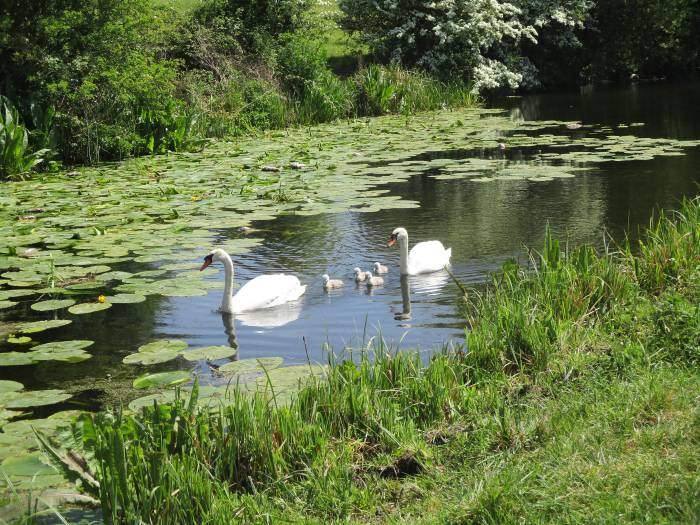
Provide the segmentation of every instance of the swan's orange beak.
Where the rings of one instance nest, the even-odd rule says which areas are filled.
[[[397,237],[396,235],[392,234],[389,239],[387,243],[387,246],[390,247],[394,245],[396,243]]]
[[[213,259],[211,255],[207,255],[209,256],[206,256],[202,265],[200,268],[200,272],[201,271],[205,270],[208,266],[212,264]]]

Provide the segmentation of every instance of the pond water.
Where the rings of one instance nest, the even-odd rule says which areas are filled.
[[[324,360],[325,349],[357,348],[379,334],[391,345],[428,351],[463,342],[464,324],[458,306],[459,290],[446,272],[400,280],[397,249],[385,246],[390,232],[399,225],[407,229],[412,243],[436,238],[452,249],[452,272],[465,284],[482,283],[505,259],[524,256],[525,247],[541,247],[547,223],[558,238],[604,246],[604,231],[617,240],[645,226],[656,207],[675,207],[682,196],[696,194],[700,177],[700,107],[694,102],[700,94],[700,84],[638,86],[502,99],[493,111],[444,112],[409,120],[393,117],[297,132],[215,146],[202,153],[139,161],[36,182],[0,186],[0,200],[5,208],[0,254],[6,254],[0,300],[19,303],[0,310],[0,323],[6,323],[0,353],[27,352],[32,347],[6,341],[9,334],[19,335],[17,322],[67,318],[73,323],[30,335],[33,343],[89,339],[89,359],[44,360],[0,368],[0,380],[18,380],[26,390],[63,389],[71,396],[66,402],[25,408],[32,417],[44,417],[63,408],[96,409],[104,402],[127,401],[145,393],[131,388],[132,380],[145,372],[194,370],[204,383],[218,382],[206,361],[175,359],[145,367],[121,363],[124,357],[150,341],[176,338],[196,347],[215,345],[236,346],[239,359],[279,356],[289,365]],[[223,244],[232,250],[238,284],[262,273],[295,273],[308,286],[306,294],[294,304],[231,318],[218,313],[223,272],[207,274],[202,281],[195,269],[211,246]],[[102,281],[102,287],[68,279],[60,295],[14,297],[4,291],[44,286],[46,277],[11,273],[22,269],[16,247],[33,247],[72,260],[70,268],[107,264],[111,271],[147,274]],[[146,300],[80,316],[61,310],[36,312],[31,304],[49,298],[94,302],[97,295],[119,292],[146,296]],[[354,283],[350,272],[356,265],[366,270],[377,260],[391,267],[384,286],[370,291]],[[283,180],[279,173],[257,170],[265,163],[278,165],[293,159],[301,159],[310,167]],[[323,272],[346,281],[345,288],[326,293],[320,285]],[[158,268],[162,272],[184,271],[158,291]],[[38,205],[43,201],[60,212],[53,214]],[[126,205],[148,193],[141,205]],[[33,261],[33,272],[49,271]],[[154,181],[146,188],[143,178]]]

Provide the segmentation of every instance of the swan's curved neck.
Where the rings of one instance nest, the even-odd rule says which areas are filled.
[[[408,235],[406,234],[398,237],[399,246],[400,252],[400,273],[405,275],[409,273],[408,266],[408,252],[409,254],[408,245]]]
[[[221,306],[221,312],[226,313],[233,313],[233,288],[234,268],[233,263],[229,255],[225,251],[220,258],[224,266],[225,274],[225,284]]]

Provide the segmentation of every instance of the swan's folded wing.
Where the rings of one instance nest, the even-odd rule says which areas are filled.
[[[248,282],[237,292],[233,298],[233,310],[237,312],[267,308],[281,304],[297,298],[303,293],[306,287],[302,287],[297,277],[291,275],[279,274],[262,275],[255,278]]]
[[[435,240],[422,242],[414,245],[409,254],[409,273],[415,274],[420,273],[431,272],[440,270],[449,263],[449,259],[451,254],[451,250],[446,250],[440,241]]]

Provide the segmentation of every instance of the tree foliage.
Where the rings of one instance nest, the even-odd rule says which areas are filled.
[[[700,28],[700,0],[436,0],[431,2],[416,0],[340,0],[342,13],[341,23],[348,30],[358,34],[377,56],[424,68],[442,75],[458,75],[471,81],[477,91],[505,87],[534,87],[590,81],[615,80],[633,75],[654,76],[693,72],[700,64],[700,40],[697,35]]]

